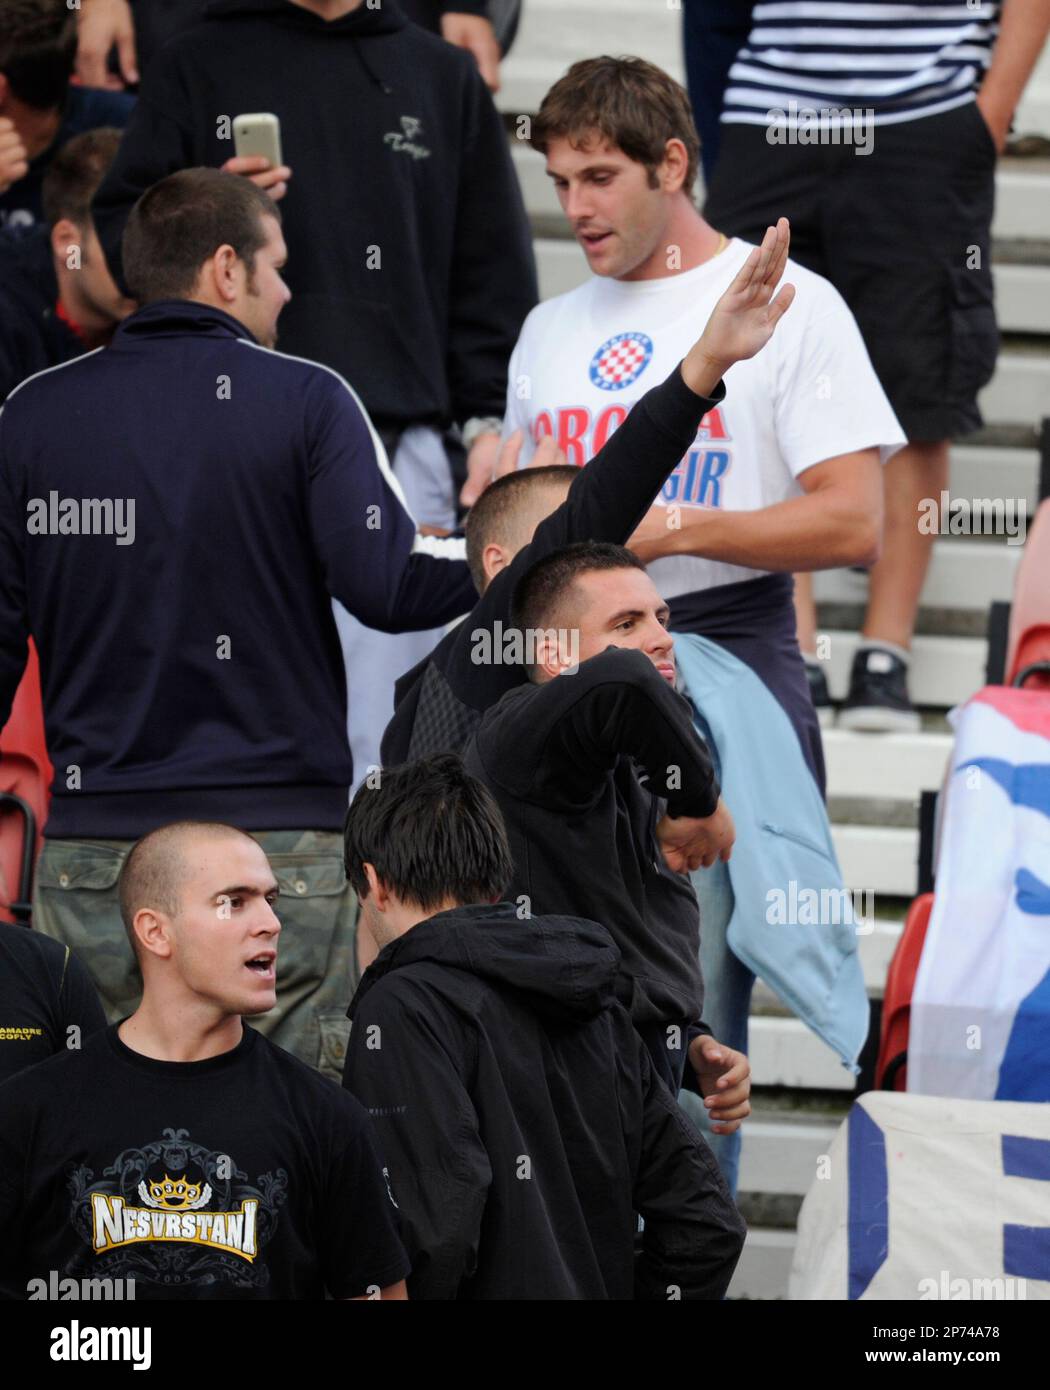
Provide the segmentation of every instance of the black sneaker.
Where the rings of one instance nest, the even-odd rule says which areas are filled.
[[[811,696],[821,729],[831,727],[834,722],[834,709],[831,702],[826,676],[822,666],[818,661],[806,659],[804,663]]]
[[[893,650],[877,645],[864,645],[855,653],[852,665],[849,693],[839,713],[838,726],[844,729],[871,732],[917,732],[920,727],[920,719],[909,698],[907,686],[908,663]]]

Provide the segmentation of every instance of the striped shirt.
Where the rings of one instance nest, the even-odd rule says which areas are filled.
[[[729,72],[722,121],[768,125],[773,119],[790,127],[816,110],[834,126],[839,111],[863,112],[871,124],[887,124],[934,114],[970,102],[989,64],[997,30],[1000,0],[916,0],[912,3],[883,3],[877,0],[774,0],[754,6],[750,34]]]

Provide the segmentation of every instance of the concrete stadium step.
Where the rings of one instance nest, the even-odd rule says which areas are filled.
[[[764,1111],[757,1105],[743,1127],[744,1141],[741,1148],[739,1187],[740,1193],[761,1193],[803,1196],[816,1175],[818,1159],[826,1153],[838,1127],[838,1120],[812,1120],[801,1116],[793,1117]]]
[[[753,1085],[787,1087],[851,1093],[855,1090],[855,1078],[840,1062],[836,1054],[825,1044],[800,1020],[791,1016],[759,1016],[751,1016],[749,1027],[749,1053]]]
[[[984,638],[966,637],[918,636],[913,641],[909,682],[911,697],[916,705],[947,709],[964,700],[983,687],[988,644]],[[833,630],[821,634],[829,639],[830,654],[825,667],[832,700],[843,700],[847,692],[851,662],[860,638],[856,632]],[[873,747],[869,735],[868,754]]]
[[[920,602],[926,608],[965,609],[986,611],[993,600],[1009,601],[1012,595],[1016,571],[1024,546],[1009,543],[1003,538],[976,540],[960,537],[941,536],[935,543],[933,555]],[[847,569],[821,571],[814,575],[814,593],[818,602],[837,603],[863,602],[868,590],[868,575]],[[1006,516],[1006,521],[1017,534],[1019,518]],[[979,512],[973,519],[974,526],[982,524]]]
[[[996,264],[993,252],[993,276],[996,300],[996,312],[1001,331],[1010,332],[1050,333],[1050,268],[1044,265],[1014,264]],[[1050,206],[1050,189],[1048,189],[1048,206]]]
[[[823,731],[823,743],[827,768],[829,796],[917,803],[922,791],[940,789],[953,744],[952,734],[924,731],[914,734],[865,734],[835,728]]]
[[[1000,160],[996,180],[996,208],[993,223],[993,237],[1024,238],[1038,239],[1047,235],[1047,208],[1050,204],[1050,165],[1045,161],[1034,161],[1007,158]]]
[[[1038,503],[1039,454],[1036,449],[995,446],[978,446],[961,444],[953,446],[951,452],[949,488],[952,496],[968,498],[994,497],[1024,499],[1029,516],[1033,515]],[[1050,398],[1045,407],[1050,412]]]
[[[979,393],[978,402],[985,420],[991,423],[1021,423],[1034,425],[1047,414],[1050,403],[1050,357],[1043,347],[1008,341],[1000,353],[995,373],[990,383]]]
[[[797,1239],[795,1232],[751,1227],[748,1232],[745,1245],[727,1293],[728,1299],[771,1300],[787,1298],[791,1268]]]
[[[851,890],[873,892],[877,895],[908,897],[915,895],[919,844],[919,830],[892,826],[847,824],[832,824],[832,835],[844,880]]]

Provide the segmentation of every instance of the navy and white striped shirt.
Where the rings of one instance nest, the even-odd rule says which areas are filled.
[[[886,124],[934,114],[971,101],[990,61],[1001,4],[996,0],[915,0],[911,3],[884,3],[879,0],[772,0],[754,7],[750,35],[731,68],[721,120],[767,125],[773,112],[787,114],[786,125],[796,124],[793,111],[865,110],[873,124]]]

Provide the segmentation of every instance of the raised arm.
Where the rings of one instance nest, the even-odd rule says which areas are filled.
[[[328,592],[364,623],[383,632],[402,632],[436,626],[464,614],[476,598],[462,540],[420,536],[381,442],[352,389],[334,374],[319,373],[309,388],[306,450],[309,523]]]

